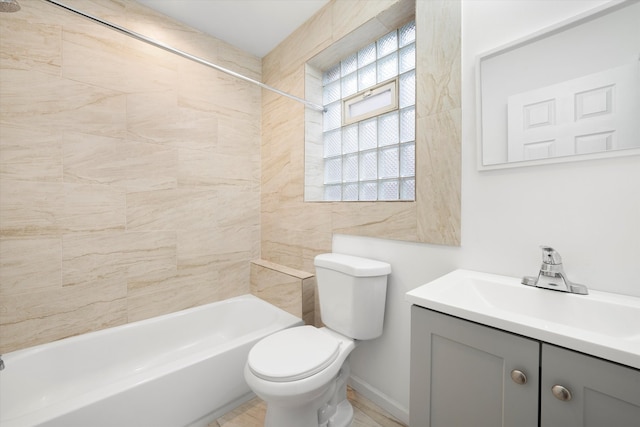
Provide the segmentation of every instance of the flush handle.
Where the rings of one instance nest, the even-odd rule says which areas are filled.
[[[520,384],[522,385],[527,383],[527,377],[522,371],[515,369],[513,370],[512,370],[510,375],[512,379],[515,383]]]
[[[572,395],[569,389],[568,389],[561,385],[560,385],[555,384],[551,389],[554,396],[555,397],[559,400],[564,401],[569,401],[572,399]]]

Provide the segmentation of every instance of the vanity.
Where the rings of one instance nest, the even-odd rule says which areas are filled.
[[[640,427],[640,298],[594,291],[581,295],[523,286],[520,279],[465,270],[457,270],[407,293],[406,298],[411,304],[411,348],[410,425],[417,427],[465,426],[508,427],[605,426]]]

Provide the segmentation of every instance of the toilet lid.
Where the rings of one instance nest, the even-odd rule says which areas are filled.
[[[329,335],[312,326],[302,326],[283,330],[267,337],[257,343],[251,350],[248,357],[248,365],[250,369],[256,376],[269,381],[280,382],[300,380],[318,373],[335,361],[339,353],[340,342]]]

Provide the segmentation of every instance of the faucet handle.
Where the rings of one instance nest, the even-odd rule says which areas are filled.
[[[557,265],[562,264],[562,259],[559,253],[552,248],[548,246],[539,246],[542,250],[542,260],[544,264]]]

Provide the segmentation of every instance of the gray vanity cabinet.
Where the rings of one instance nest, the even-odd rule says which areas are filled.
[[[640,427],[640,370],[630,368],[552,345],[543,343],[541,357],[542,374],[541,385],[541,427],[568,427],[599,426],[626,427]]]
[[[410,427],[450,427],[454,426],[495,427],[603,427],[640,427],[640,371],[601,359],[423,308],[414,305],[411,309],[411,352]]]
[[[486,427],[538,427],[539,370],[539,342],[418,307],[412,305],[411,327],[410,427],[442,427],[463,426]]]

